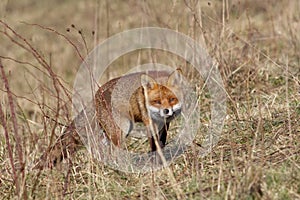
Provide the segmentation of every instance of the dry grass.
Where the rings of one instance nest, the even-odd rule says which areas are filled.
[[[211,1],[97,1],[35,1],[31,0],[17,1],[4,1],[0,2],[0,15],[1,19],[0,30],[1,89],[0,120],[0,197],[4,199],[20,198],[39,199],[179,199],[300,199],[300,85],[300,37],[300,4],[298,0],[282,1],[235,0]],[[129,29],[144,26],[156,26],[174,29],[190,36],[206,47],[210,54],[218,63],[228,96],[228,116],[222,136],[218,144],[208,156],[201,158],[197,155],[198,149],[193,146],[167,169],[147,174],[127,174],[113,170],[92,160],[84,149],[77,154],[70,167],[65,163],[58,169],[39,171],[28,171],[28,167],[32,164],[63,130],[62,124],[67,124],[71,121],[70,98],[74,77],[82,59],[100,42],[116,33]],[[141,51],[126,55],[114,62],[107,72],[106,79],[118,75],[129,67],[155,60],[161,63],[172,65],[176,64],[186,67],[186,62],[159,51]],[[201,122],[205,125],[209,120],[208,94],[201,96],[202,110]],[[195,141],[200,141],[200,135],[206,130],[204,125]],[[189,74],[193,81],[199,80]],[[17,32],[12,32],[7,25]]]

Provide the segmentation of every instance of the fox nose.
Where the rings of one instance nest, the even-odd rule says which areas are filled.
[[[167,115],[169,113],[169,109],[165,109],[164,108],[163,113]]]
[[[169,116],[173,115],[172,109],[170,107],[169,109],[167,108],[163,110],[163,112],[164,114]]]
[[[173,115],[173,113],[172,108],[167,108],[160,110],[160,113],[161,117],[169,117]]]

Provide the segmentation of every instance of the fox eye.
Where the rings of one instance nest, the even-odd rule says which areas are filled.
[[[156,104],[161,104],[161,101],[159,100],[153,100],[153,103]]]
[[[175,98],[170,98],[169,101],[171,103],[175,101],[177,99]]]

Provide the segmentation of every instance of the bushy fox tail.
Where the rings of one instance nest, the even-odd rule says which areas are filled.
[[[33,169],[37,169],[52,168],[54,167],[63,160],[70,159],[78,150],[86,145],[90,145],[90,149],[101,147],[101,145],[97,145],[101,142],[105,144],[106,140],[105,133],[102,127],[101,121],[96,113],[105,113],[105,109],[95,109],[93,102],[91,104],[81,111],[68,127],[66,129],[62,135],[56,140],[52,146],[48,148],[34,165]],[[111,130],[112,133],[116,132],[115,130]],[[108,121],[109,117],[105,119]],[[113,123],[112,119],[110,124]],[[103,106],[100,108],[104,108]]]
[[[72,157],[74,153],[78,151],[82,147],[84,146],[84,142],[88,140],[77,133],[92,129],[95,123],[95,110],[93,106],[88,106],[88,107],[79,113],[79,114],[66,129],[62,135],[53,143],[53,145],[48,148],[39,159],[39,160],[35,162],[33,169],[53,168],[54,167],[63,160],[67,159]],[[92,122],[92,125],[86,122]]]
[[[55,142],[52,146],[47,149],[35,164],[33,168],[34,169],[39,169],[41,170],[45,168],[52,168],[54,167],[63,160],[67,158],[71,158],[74,153],[83,146],[81,139],[76,130],[74,122],[69,126],[68,126],[66,130],[64,132]]]

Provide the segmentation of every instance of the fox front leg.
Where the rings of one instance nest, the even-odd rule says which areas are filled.
[[[148,139],[150,146],[152,152],[156,151],[157,147],[156,149],[155,139],[159,144],[158,133],[157,135],[158,131],[157,126],[155,124],[154,125],[152,121],[150,122],[151,119],[146,119],[148,120],[143,120],[146,126]]]
[[[169,123],[167,123],[159,130],[158,135],[156,133],[155,136],[157,141],[160,147],[160,148],[164,148],[166,144],[167,136],[167,132],[169,128]],[[155,143],[155,139],[152,134],[152,136],[153,137],[149,138],[151,149],[152,151],[156,151],[157,149],[157,147]]]
[[[148,126],[147,125],[147,130],[148,138],[150,145],[152,153],[153,152],[157,150],[157,146],[155,142],[156,140],[160,148],[164,148],[164,147],[166,144],[167,136],[167,132],[169,128],[169,123],[166,123],[159,131],[158,129],[156,125],[157,124],[153,124],[153,128],[152,129]]]
[[[151,151],[153,152],[157,150],[156,144],[155,143],[155,139],[159,144],[160,146],[160,142],[159,142],[157,134],[154,136],[148,137],[148,139],[150,143]]]
[[[170,124],[169,122],[165,124],[161,130],[159,130],[159,135],[160,147],[163,148],[165,147],[167,138],[167,132],[169,128],[169,124]]]

